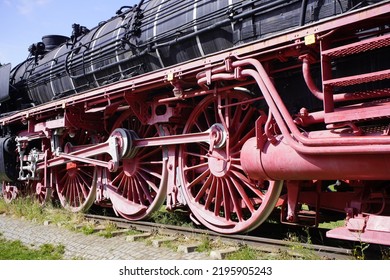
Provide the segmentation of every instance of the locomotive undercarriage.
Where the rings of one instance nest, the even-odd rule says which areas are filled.
[[[64,208],[74,211],[86,211],[93,203],[113,207],[116,213],[130,220],[146,219],[164,204],[170,210],[186,207],[191,211],[193,219],[213,230],[223,233],[245,232],[258,228],[276,207],[280,210],[282,223],[318,227],[324,210],[346,212],[346,227],[328,232],[330,237],[390,245],[390,185],[389,136],[390,96],[388,54],[378,66],[370,65],[368,72],[335,77],[345,65],[344,59],[359,58],[361,54],[383,55],[380,50],[390,47],[388,24],[390,5],[386,4],[305,28],[160,71],[147,74],[94,90],[80,96],[66,98],[3,118],[2,127],[12,126],[13,133],[1,139],[14,139],[14,163],[17,170],[15,177],[3,168],[2,173],[4,198],[11,202],[20,192],[34,193],[42,204],[48,203],[55,192]],[[295,81],[306,86],[291,92]],[[15,124],[25,127],[17,131]]]

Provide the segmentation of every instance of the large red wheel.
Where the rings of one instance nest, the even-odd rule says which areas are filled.
[[[107,188],[107,191],[112,202],[114,210],[123,217],[129,220],[139,220],[147,218],[155,211],[159,209],[164,201],[166,196],[167,170],[166,164],[168,160],[163,158],[164,154],[164,147],[144,147],[136,150],[121,161],[118,171],[111,174],[111,182]],[[146,138],[160,136],[156,125],[144,125],[135,117],[130,114],[124,114],[116,123],[112,129],[124,128],[134,132],[139,138]]]
[[[250,231],[260,225],[272,212],[279,197],[282,186],[282,181],[255,182],[247,178],[240,165],[240,151],[245,141],[255,135],[255,121],[259,115],[258,110],[244,102],[249,98],[247,94],[235,91],[220,95],[221,112],[218,112],[218,97],[208,96],[197,105],[187,121],[183,133],[195,133],[205,131],[215,123],[224,124],[227,134],[226,144],[221,147],[211,147],[206,143],[185,144],[181,145],[179,157],[179,166],[183,192],[190,209],[198,220],[207,227],[215,231],[226,234]]]
[[[58,167],[53,170],[56,185],[56,189],[58,197],[62,206],[67,209],[73,212],[80,212],[88,210],[95,200],[96,194],[97,169],[96,166],[84,163],[76,162],[70,162],[63,166]],[[81,132],[75,136],[67,137],[64,142],[68,145],[83,145],[91,143],[93,140],[85,133]]]

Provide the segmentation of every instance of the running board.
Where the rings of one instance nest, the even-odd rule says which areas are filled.
[[[390,216],[382,216],[370,215],[364,217],[360,216],[356,218],[352,218],[348,220],[346,226],[337,228],[331,230],[326,232],[326,237],[333,238],[354,241],[365,243],[369,243],[385,245],[390,246]]]

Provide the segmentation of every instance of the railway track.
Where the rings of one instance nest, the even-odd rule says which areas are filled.
[[[290,257],[299,259],[303,257],[301,252],[309,252],[313,255],[323,259],[354,259],[352,248],[346,248],[320,245],[314,244],[293,242],[288,240],[284,240],[279,238],[269,238],[260,236],[242,235],[223,235],[206,229],[202,229],[154,223],[155,222],[139,221],[132,222],[122,218],[89,214],[86,214],[84,218],[97,224],[102,224],[106,222],[114,223],[118,229],[131,229],[148,233],[158,233],[159,237],[164,236],[170,237],[179,235],[199,239],[206,236],[212,240],[219,240],[225,244],[229,244],[234,247],[238,247],[241,245],[245,245],[258,251],[264,253],[275,254],[283,252],[287,253]],[[299,247],[299,251],[293,249]]]

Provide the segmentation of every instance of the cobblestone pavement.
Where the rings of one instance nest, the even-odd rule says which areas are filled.
[[[10,240],[19,240],[26,244],[38,247],[43,244],[61,244],[65,246],[65,259],[113,260],[201,260],[210,259],[209,254],[196,252],[188,253],[176,252],[171,249],[162,247],[158,248],[148,245],[143,242],[127,242],[124,236],[118,236],[110,238],[106,238],[96,235],[86,235],[82,233],[78,233],[52,225],[44,225],[8,216],[0,215],[0,232],[3,238]]]

